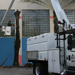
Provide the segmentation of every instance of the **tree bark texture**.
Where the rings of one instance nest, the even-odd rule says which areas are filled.
[[[20,45],[20,39],[19,26],[19,19],[20,11],[18,10],[13,14],[15,15],[16,23],[16,31],[15,40],[15,44],[14,48],[15,48],[14,61],[13,66],[19,66],[18,58]]]

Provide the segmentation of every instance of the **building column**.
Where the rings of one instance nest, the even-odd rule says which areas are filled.
[[[50,13],[50,33],[54,33],[54,27],[53,16],[53,10],[51,8]]]
[[[21,11],[19,19],[19,23],[20,27],[19,25],[20,29],[19,27],[20,31],[19,29],[20,33],[20,46],[19,53],[19,57],[18,62],[19,60],[19,66],[22,66],[22,11],[21,9],[20,13]]]

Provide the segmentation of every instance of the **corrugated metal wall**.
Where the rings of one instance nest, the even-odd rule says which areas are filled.
[[[0,66],[4,62],[4,64],[2,66],[13,66],[13,62],[14,62],[14,45],[15,43],[14,42],[15,41],[15,38],[4,38],[2,37],[2,38],[0,38]],[[22,38],[22,66],[24,66],[27,63],[27,59],[26,59],[26,51],[27,51],[27,38]],[[5,60],[6,60],[6,61]],[[5,61],[5,62],[4,61]]]
[[[2,37],[2,38],[0,38],[0,66],[4,61],[6,62],[3,64],[3,66],[13,66],[13,61],[14,61],[14,41],[15,41],[15,38],[4,38]],[[8,58],[7,58],[8,57]],[[5,61],[6,60],[6,61]]]

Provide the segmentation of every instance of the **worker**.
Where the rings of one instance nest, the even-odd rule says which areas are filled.
[[[11,19],[9,19],[8,26],[9,26],[13,25],[11,23]]]

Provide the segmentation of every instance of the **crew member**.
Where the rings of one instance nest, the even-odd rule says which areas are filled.
[[[11,19],[9,19],[8,26],[9,26],[13,25],[11,23]]]

